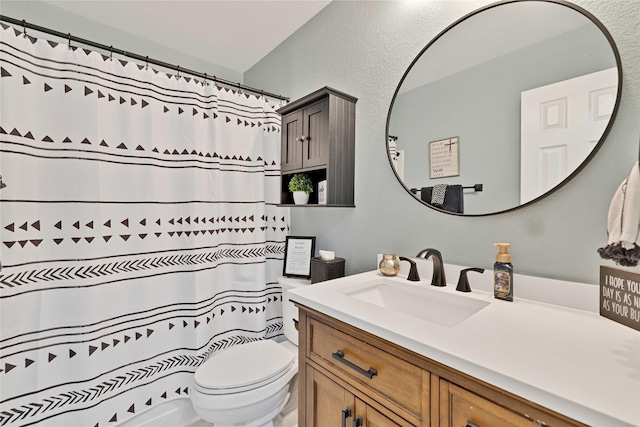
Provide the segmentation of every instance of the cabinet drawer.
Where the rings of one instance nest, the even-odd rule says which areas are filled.
[[[308,352],[307,357],[319,363],[340,376],[352,379],[381,395],[385,398],[412,414],[420,418],[422,389],[422,373],[420,368],[378,348],[312,319],[309,319]]]
[[[530,427],[535,425],[533,418],[526,418],[520,415],[453,384],[449,384],[449,422],[445,426],[458,427],[468,426],[487,427]]]

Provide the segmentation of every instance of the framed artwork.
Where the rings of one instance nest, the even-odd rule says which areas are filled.
[[[459,149],[459,137],[453,137],[451,138],[430,142],[429,151],[430,178],[435,178],[455,176],[460,176]]]
[[[297,236],[286,236],[284,260],[283,275],[289,277],[301,277],[310,278],[311,259],[315,253],[315,237]]]

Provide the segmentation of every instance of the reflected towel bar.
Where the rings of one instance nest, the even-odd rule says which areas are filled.
[[[472,186],[463,186],[463,189],[472,189],[476,192],[480,192],[483,191],[483,184],[476,184]],[[410,191],[414,194],[421,192],[421,189],[413,188],[411,188]]]

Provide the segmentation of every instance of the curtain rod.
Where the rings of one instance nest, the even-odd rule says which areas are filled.
[[[25,29],[32,29],[44,33],[56,36],[67,40],[97,48],[151,64],[185,73],[199,77],[205,80],[209,80],[226,85],[272,98],[283,100],[288,102],[290,98],[278,95],[238,83],[219,78],[214,75],[213,76],[188,69],[144,56],[105,45],[85,39],[73,36],[69,33],[64,33],[44,27],[29,23],[24,20],[18,20],[4,15],[0,15],[0,21],[4,21],[17,26],[21,26]]]

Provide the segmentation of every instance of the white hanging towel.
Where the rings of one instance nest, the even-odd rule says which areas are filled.
[[[610,259],[623,266],[636,266],[640,259],[640,248],[638,244],[640,233],[640,173],[639,162],[636,162],[629,176],[621,183],[613,197],[608,214],[608,246],[598,249],[600,256],[605,259]]]

